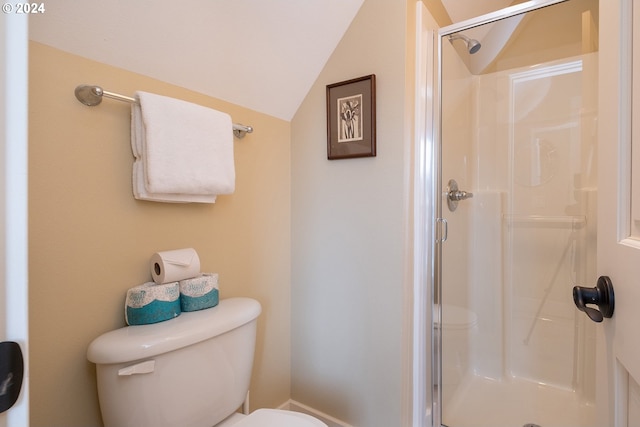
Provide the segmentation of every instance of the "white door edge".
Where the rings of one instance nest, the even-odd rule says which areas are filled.
[[[2,127],[2,155],[4,175],[1,181],[3,183],[2,212],[5,239],[2,245],[4,257],[1,269],[4,277],[0,289],[0,308],[4,314],[0,322],[0,341],[14,341],[20,344],[24,358],[25,372],[23,378],[23,387],[17,402],[12,408],[0,415],[0,427],[23,427],[29,425],[28,356],[28,245],[27,239],[28,217],[27,203],[28,191],[27,179],[28,160],[27,156],[28,128],[28,15],[3,14],[0,18],[0,31],[3,35],[0,39],[3,44],[0,48],[0,64],[4,64],[0,71],[0,112]]]

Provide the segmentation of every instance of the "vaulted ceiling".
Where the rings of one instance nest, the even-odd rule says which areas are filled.
[[[165,81],[280,118],[290,120],[359,9],[364,0],[191,0],[184,2],[161,0],[82,0],[56,0],[46,4],[46,13],[30,17],[30,39],[75,54]],[[118,87],[104,88],[117,93]],[[95,84],[101,82],[77,82]]]
[[[186,2],[163,0],[57,0],[46,4],[46,13],[30,16],[30,38],[35,41],[94,60],[162,80],[286,120],[290,120],[365,0],[190,0]],[[456,22],[508,6],[513,0],[433,0],[446,10],[452,21]],[[104,88],[117,93],[118,87]],[[101,82],[77,82],[97,85]]]
[[[464,0],[436,0],[440,1],[446,10],[453,23],[459,22],[489,13],[525,1],[523,0],[478,0],[474,1]]]

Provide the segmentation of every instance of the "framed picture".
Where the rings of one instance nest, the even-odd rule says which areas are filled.
[[[376,114],[375,91],[375,76],[374,74],[333,84],[326,86],[327,106],[327,151],[329,160],[362,157],[371,157],[376,156]]]

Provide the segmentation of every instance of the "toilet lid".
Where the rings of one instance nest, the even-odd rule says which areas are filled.
[[[292,411],[269,409],[258,409],[232,426],[234,427],[327,427],[327,425],[314,417],[301,413]]]

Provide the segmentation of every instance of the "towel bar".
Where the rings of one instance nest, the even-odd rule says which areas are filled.
[[[138,101],[134,98],[104,90],[100,86],[90,85],[80,85],[75,88],[75,95],[79,102],[88,106],[94,106],[99,105],[102,101],[103,97],[105,97],[120,101],[132,103],[136,103]],[[253,133],[253,127],[234,123],[233,126],[233,133],[238,138],[243,138],[248,133]]]

